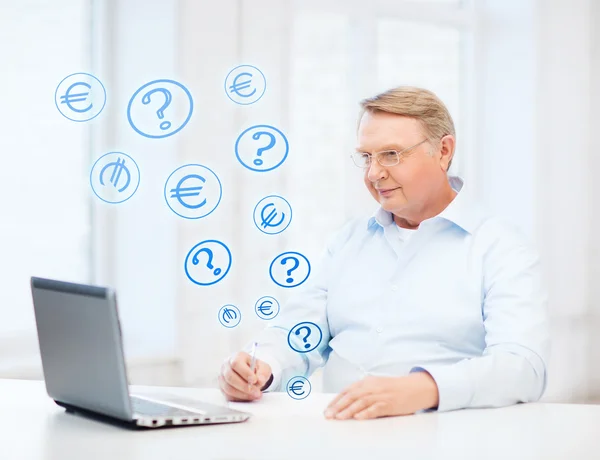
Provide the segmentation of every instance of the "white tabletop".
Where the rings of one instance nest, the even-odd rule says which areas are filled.
[[[199,459],[332,459],[357,458],[433,459],[565,459],[570,458],[585,459],[600,458],[600,406],[557,404],[525,404],[499,409],[464,410],[445,413],[429,413],[365,421],[330,421],[323,418],[323,410],[334,395],[313,392],[305,401],[294,401],[286,393],[266,394],[261,401],[252,403],[231,403],[230,407],[255,414],[248,422],[235,424],[200,426],[158,430],[134,431],[67,413],[46,396],[43,382],[11,380],[0,380],[0,459],[55,460],[137,460],[188,458]],[[217,390],[180,388],[134,387],[135,392],[149,394],[164,392],[227,404]]]

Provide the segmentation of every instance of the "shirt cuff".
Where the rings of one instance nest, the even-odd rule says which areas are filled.
[[[467,375],[463,369],[458,369],[450,365],[431,365],[433,366],[413,367],[409,373],[426,371],[432,376],[438,388],[439,400],[437,411],[441,412],[461,409],[469,407],[473,397],[473,389]]]

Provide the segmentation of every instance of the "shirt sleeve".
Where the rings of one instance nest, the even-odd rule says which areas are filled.
[[[414,366],[410,372],[426,371],[433,377],[438,387],[439,400],[438,411],[447,411],[464,408],[500,407],[523,402],[534,402],[541,398],[547,386],[546,363],[550,347],[550,338],[547,311],[548,294],[544,282],[539,256],[515,230],[511,229],[491,244],[485,254],[483,262],[483,274],[484,298],[482,308],[486,347],[481,356],[449,364]]]
[[[329,342],[331,338],[327,316],[327,301],[329,277],[333,272],[332,267],[334,263],[335,254],[348,238],[350,231],[351,222],[330,239],[313,273],[303,285],[293,289],[298,289],[282,307],[279,315],[257,336],[258,347],[256,353],[257,358],[269,364],[272,368],[273,382],[265,391],[285,391],[289,379],[298,376],[309,377],[318,368],[324,366],[330,353]],[[298,353],[291,348],[288,343],[288,334],[295,325],[302,322],[311,322],[317,325],[322,333],[322,340],[316,349],[307,353]],[[244,351],[249,352],[252,345],[251,341],[244,347]]]

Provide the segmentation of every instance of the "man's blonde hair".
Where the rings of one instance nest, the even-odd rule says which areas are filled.
[[[456,138],[454,123],[446,105],[432,92],[422,88],[407,86],[400,86],[389,90],[375,96],[361,101],[361,110],[359,118],[359,124],[365,112],[385,112],[415,118],[420,122],[429,141],[434,142],[439,142],[443,136],[450,134]],[[449,169],[453,160],[448,164]]]

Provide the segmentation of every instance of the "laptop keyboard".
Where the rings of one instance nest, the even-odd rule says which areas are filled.
[[[132,396],[131,398],[132,408],[135,413],[146,416],[159,416],[163,417],[176,416],[189,416],[198,415],[202,413],[201,411],[195,412],[177,408],[168,405],[145,400],[146,399],[140,399]]]

